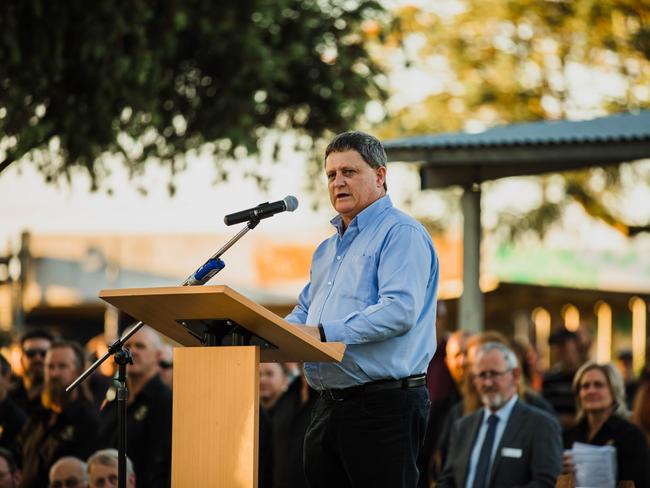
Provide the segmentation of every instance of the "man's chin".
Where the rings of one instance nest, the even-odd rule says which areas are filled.
[[[337,199],[334,205],[335,210],[339,213],[344,215],[349,213],[354,210],[354,206],[351,197],[341,198]]]
[[[484,405],[493,410],[497,410],[501,408],[505,404],[504,397],[500,394],[494,394],[490,395],[482,395],[482,401]]]
[[[65,388],[59,388],[53,387],[55,388],[50,388],[46,391],[46,395],[53,404],[58,405],[62,405],[67,404],[71,396],[71,393],[65,391]]]

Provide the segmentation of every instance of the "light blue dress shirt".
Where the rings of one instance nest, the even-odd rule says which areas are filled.
[[[342,363],[305,363],[305,371],[308,382],[314,389],[345,388],[376,380],[393,378],[398,379],[425,372],[436,348],[435,322],[438,281],[438,259],[430,237],[422,225],[413,218],[394,208],[389,197],[384,196],[360,212],[343,232],[342,216],[335,217],[331,222],[337,229],[337,233],[320,244],[313,255],[310,280],[301,293],[296,307],[286,318],[288,322],[312,325],[322,323],[327,342],[344,342],[347,346]]]
[[[495,434],[490,461],[490,468],[487,473],[490,473],[498,447],[506,427],[513,408],[519,397],[515,394],[511,398],[503,407],[495,412],[492,412],[489,408],[485,407],[481,424],[471,454],[468,474],[464,488],[471,488],[473,484],[479,457],[488,426],[488,418],[493,413],[500,419],[495,428]]]

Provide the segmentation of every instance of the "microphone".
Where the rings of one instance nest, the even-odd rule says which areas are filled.
[[[261,204],[256,207],[226,215],[224,219],[225,224],[229,226],[232,225],[253,220],[259,220],[270,217],[275,214],[286,211],[293,212],[298,206],[298,201],[296,197],[289,195],[282,200],[270,203],[266,202]]]

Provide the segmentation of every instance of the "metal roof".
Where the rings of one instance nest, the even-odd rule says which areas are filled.
[[[413,161],[422,162],[422,188],[439,188],[452,185],[469,185],[503,177],[539,174],[615,164],[650,157],[650,110],[636,113],[626,113],[582,121],[547,121],[514,124],[492,128],[480,133],[449,133],[411,137],[387,141],[384,145],[390,161]]]
[[[448,133],[418,136],[393,140],[384,143],[387,150],[421,147],[426,148],[492,146],[532,145],[543,144],[559,144],[581,142],[629,141],[638,140],[650,140],[650,110],[634,114],[628,113],[581,121],[545,121],[529,123],[519,123],[495,127],[479,133]]]

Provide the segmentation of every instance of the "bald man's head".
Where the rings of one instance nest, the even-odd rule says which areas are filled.
[[[126,341],[125,347],[129,349],[133,358],[133,364],[129,368],[129,375],[135,377],[149,377],[157,374],[159,361],[161,356],[162,340],[159,334],[148,326],[144,326],[135,334]]]
[[[82,488],[87,488],[86,464],[78,458],[69,456],[61,458],[52,465],[49,472],[50,488],[63,488],[69,486],[78,486]]]

